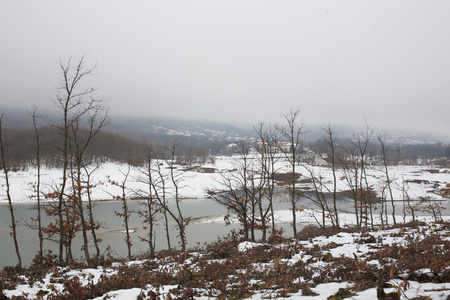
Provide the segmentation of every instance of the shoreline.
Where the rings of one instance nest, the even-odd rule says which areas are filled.
[[[211,197],[187,197],[185,198],[180,198],[181,201],[188,200],[198,200],[211,199]],[[35,201],[26,200],[22,201],[18,201],[12,202],[13,205],[18,204],[37,204],[37,200]],[[121,200],[113,199],[95,199],[97,200],[92,200],[93,203],[98,202],[121,202]],[[131,202],[138,201],[143,201],[147,200],[145,198],[141,198],[137,199],[138,198],[131,198],[126,200]],[[41,204],[55,203],[57,201],[45,200],[41,200]],[[0,206],[3,205],[9,205],[8,201],[6,201],[0,200]],[[176,199],[173,198],[168,198],[168,201],[172,201]],[[82,200],[84,201],[81,202],[85,203],[89,203],[89,201]]]

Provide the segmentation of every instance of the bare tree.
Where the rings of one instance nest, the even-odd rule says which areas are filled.
[[[164,227],[165,229],[167,246],[170,251],[171,245],[170,237],[168,213],[167,209],[168,205],[167,186],[167,181],[169,180],[167,175],[164,171],[162,166],[166,163],[166,160],[159,159],[157,155],[156,157],[155,166],[156,164],[155,172],[156,172],[155,176],[152,176],[152,180],[150,182],[153,188],[154,196],[162,210],[163,215],[164,219]],[[158,155],[164,156],[164,153],[158,153]]]
[[[337,228],[339,228],[339,218],[337,206],[337,174],[336,176],[337,169],[336,144],[332,129],[330,124],[326,125],[328,126],[322,128],[326,134],[325,141],[328,146],[328,152],[327,154],[330,162],[329,164],[332,171],[333,179],[333,185],[331,190],[327,188],[333,199],[334,219]]]
[[[374,225],[373,218],[373,205],[371,195],[372,188],[369,184],[366,170],[367,164],[367,152],[369,145],[371,139],[373,135],[373,132],[370,128],[369,124],[366,121],[366,125],[364,131],[360,134],[353,134],[353,146],[356,150],[359,156],[360,168],[360,175],[359,177],[361,213],[359,217],[364,218],[365,222],[365,226],[367,227],[367,223],[369,216],[371,221],[370,222],[372,229]],[[369,212],[366,210],[369,209]]]
[[[266,178],[262,172],[262,168],[257,165],[256,159],[252,157],[250,161],[250,167],[247,172],[249,185],[245,189],[249,196],[249,207],[250,211],[249,218],[250,231],[251,235],[251,240],[256,241],[255,230],[260,228],[263,232],[263,241],[266,237],[266,218],[268,213],[270,209],[270,206],[264,206],[263,201],[266,197],[266,192],[265,188],[266,184]]]
[[[131,167],[130,162],[127,163],[127,168],[125,172],[119,171],[123,174],[123,178],[120,182],[109,179],[112,185],[119,187],[122,193],[113,197],[122,202],[122,211],[115,211],[116,215],[123,219],[123,223],[125,228],[125,235],[126,233],[125,241],[127,248],[128,255],[128,259],[131,260],[132,258],[132,254],[131,249],[132,245],[130,233],[129,221],[131,213],[128,207],[127,198],[127,182],[129,178]],[[131,159],[129,157],[129,162]]]
[[[156,158],[156,154],[153,148],[149,143],[144,146],[144,154],[142,167],[140,169],[140,175],[136,179],[138,182],[143,183],[147,188],[136,191],[138,195],[146,200],[143,204],[145,208],[137,212],[139,216],[144,219],[144,228],[148,228],[148,238],[140,237],[141,240],[148,243],[151,257],[155,255],[155,248],[156,236],[154,232],[154,228],[156,224],[157,215],[161,210],[158,204],[155,191],[154,192],[155,185],[155,181],[158,177],[154,170]]]
[[[441,200],[433,199],[429,196],[428,196],[421,200],[421,202],[422,206],[418,209],[422,212],[429,213],[433,216],[435,222],[441,222],[443,221],[442,216],[442,211],[446,209],[444,205],[444,200]]]
[[[287,183],[290,187],[289,191],[292,214],[292,218],[293,234],[295,238],[297,235],[297,222],[296,218],[297,208],[297,203],[300,197],[296,190],[296,182],[298,177],[297,170],[299,162],[299,155],[301,152],[301,143],[303,142],[304,128],[304,122],[299,119],[300,110],[289,109],[291,110],[281,116],[284,120],[284,124],[277,126],[277,129],[280,134],[287,142],[289,147],[279,147],[288,161],[290,166],[291,180]]]
[[[34,129],[35,135],[35,144],[33,147],[35,151],[36,155],[37,175],[37,180],[35,186],[35,190],[37,202],[37,223],[39,242],[39,251],[38,253],[39,259],[42,259],[43,253],[43,242],[44,238],[42,228],[41,203],[41,151],[42,143],[41,139],[42,135],[38,128],[38,120],[40,117],[37,113],[38,106],[33,106],[30,114],[32,118],[33,122]]]
[[[403,179],[402,189],[403,199],[403,222],[406,223],[406,213],[408,212],[411,214],[413,223],[415,220],[416,222],[416,212],[418,209],[418,205],[415,205],[410,197],[408,192],[409,188],[408,183],[402,175]]]
[[[383,135],[378,135],[377,138],[381,148],[381,153],[383,162],[385,177],[386,175],[386,187],[389,193],[389,195],[391,200],[392,210],[392,215],[394,226],[397,222],[396,223],[395,211],[395,207],[392,189],[392,184],[393,180],[390,176],[388,167],[387,154],[390,149],[386,144],[385,137],[381,136]],[[388,221],[387,218],[386,221]]]
[[[357,227],[361,229],[361,221],[359,215],[360,215],[359,210],[360,190],[361,188],[359,184],[360,180],[359,179],[359,174],[360,170],[359,163],[359,156],[355,154],[354,148],[349,147],[347,157],[341,159],[341,162],[340,162],[347,184],[351,191],[353,200],[355,214]]]
[[[95,66],[91,68],[86,68],[85,64],[86,54],[83,54],[80,60],[76,63],[72,63],[72,57],[65,63],[60,59],[58,63],[61,79],[61,83],[57,88],[58,91],[55,98],[54,103],[62,118],[60,124],[56,125],[62,137],[62,144],[58,149],[60,153],[60,157],[62,166],[62,177],[56,194],[54,194],[58,202],[56,210],[59,227],[59,259],[61,263],[64,259],[64,244],[66,239],[72,237],[66,233],[64,216],[64,212],[66,201],[66,187],[67,189],[70,162],[72,158],[70,151],[71,147],[70,143],[72,138],[71,133],[74,127],[78,127],[82,122],[83,118],[87,117],[89,125],[91,119],[98,117],[98,112],[103,111],[104,98],[97,99],[92,96],[96,89],[92,87],[83,87],[83,80],[94,73]],[[94,121],[90,124],[97,124]]]
[[[85,174],[86,178],[84,184],[86,189],[86,193],[88,201],[88,205],[87,205],[89,217],[89,226],[93,240],[96,251],[96,256],[100,258],[100,252],[99,243],[102,240],[97,237],[96,229],[97,231],[100,227],[100,224],[95,220],[92,208],[94,205],[91,195],[92,195],[92,189],[97,186],[92,181],[92,174],[101,166],[97,163],[94,167],[88,168],[85,164],[83,167]]]
[[[9,167],[6,161],[5,157],[5,153],[2,135],[3,129],[2,124],[3,126],[3,120],[4,114],[2,113],[0,117],[0,140],[1,166],[3,170],[5,177],[6,190],[6,194],[8,202],[8,207],[10,212],[11,222],[11,236],[13,237],[15,249],[18,261],[18,268],[21,269],[22,267],[22,261],[20,253],[19,246],[17,238],[17,231],[16,227],[17,223],[16,222],[12,200],[10,192],[9,171]]]
[[[184,219],[180,204],[181,200],[179,193],[181,186],[183,178],[183,174],[179,172],[175,172],[176,152],[180,144],[177,139],[171,142],[171,143],[167,150],[168,150],[170,157],[168,161],[169,168],[170,172],[169,176],[172,186],[174,193],[173,193],[176,209],[170,209],[168,205],[164,208],[169,214],[173,219],[177,225],[179,233],[181,247],[181,251],[184,252],[186,249],[186,227],[189,223],[189,219]]]
[[[82,231],[83,241],[83,245],[82,249],[84,250],[86,261],[90,264],[90,259],[88,243],[87,228],[87,224],[85,219],[84,208],[82,203],[83,195],[83,187],[81,181],[81,167],[79,163],[76,158],[72,158],[70,162],[69,175],[71,182],[72,194],[68,194],[68,202],[73,208],[73,213],[79,216],[80,223],[80,227]],[[70,147],[70,151],[73,151],[72,147]],[[71,239],[67,242],[71,243]]]
[[[265,241],[266,237],[266,219],[269,213],[272,225],[272,232],[276,231],[275,230],[274,205],[275,185],[276,163],[279,159],[278,152],[278,138],[274,126],[262,122],[257,124],[254,129],[260,139],[260,143],[258,147],[258,152],[260,156],[261,174],[261,180],[264,185],[264,198],[266,198],[268,203],[267,207],[264,210],[262,201],[259,202],[259,207],[261,218],[263,234],[262,235],[262,241]]]
[[[89,226],[85,216],[83,202],[83,196],[88,189],[82,177],[83,171],[87,169],[87,166],[91,164],[94,158],[86,156],[86,151],[89,145],[101,129],[109,123],[109,110],[99,101],[96,106],[92,106],[90,110],[85,113],[86,119],[82,125],[79,118],[73,122],[70,127],[70,133],[69,150],[72,158],[71,161],[71,168],[70,173],[75,194],[74,198],[80,217],[81,227],[83,238],[84,247],[83,248],[87,262],[89,263],[90,259],[88,243],[88,234]],[[90,208],[90,218],[93,219],[92,211]]]
[[[220,191],[210,191],[214,194],[214,200],[221,205],[225,206],[229,212],[236,214],[236,216],[241,223],[243,228],[242,230],[245,240],[249,240],[249,233],[251,230],[252,209],[251,211],[252,194],[251,190],[252,162],[249,156],[249,145],[245,142],[241,142],[237,150],[238,153],[237,158],[233,162],[234,172],[222,173],[218,182],[221,186]]]
[[[316,175],[313,169],[305,166],[306,170],[310,173],[310,178],[313,186],[314,196],[310,196],[304,195],[311,200],[313,204],[317,205],[320,209],[322,213],[322,219],[320,223],[315,216],[313,216],[316,220],[316,221],[322,229],[326,229],[326,220],[329,216],[333,225],[333,226],[337,223],[336,220],[337,215],[330,210],[326,196],[324,190],[324,185],[323,178],[320,174]]]

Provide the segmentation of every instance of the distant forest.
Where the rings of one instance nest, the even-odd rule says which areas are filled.
[[[407,164],[415,164],[419,160],[437,160],[437,163],[448,165],[450,157],[450,145],[445,145],[439,142],[437,143],[424,143],[412,144],[390,143],[386,143],[388,147],[387,156],[387,160],[392,164],[396,164],[400,163]],[[316,140],[309,142],[307,146],[313,151],[318,154],[327,152],[328,146],[324,139],[316,139]],[[369,142],[367,152],[368,157],[377,158],[380,154],[380,145],[376,137],[372,137],[373,141]],[[339,139],[335,141],[339,149],[343,151],[351,141],[344,139]]]
[[[146,142],[120,134],[102,131],[90,143],[86,154],[94,160],[110,160],[122,162],[129,162],[134,165],[138,165],[145,151]],[[35,146],[36,139],[34,129],[8,129],[3,132],[4,138],[5,154],[9,159],[10,165],[16,168],[33,165],[36,157]],[[447,164],[450,157],[450,146],[439,143],[432,144],[391,144],[388,159],[393,164],[402,163],[414,163],[419,159],[426,160],[443,158],[442,163]],[[230,143],[214,141],[209,142],[204,141],[199,145],[195,145],[181,136],[180,145],[177,149],[178,162],[187,164],[205,162],[209,155],[223,154],[228,155],[233,153],[226,146]],[[44,165],[49,167],[58,165],[58,147],[63,142],[57,128],[49,127],[41,127],[39,130],[42,142],[41,159]],[[327,153],[327,145],[324,139],[318,139],[306,142],[303,146],[318,154]],[[151,146],[163,156],[164,149],[174,137],[167,136],[163,139],[161,138]],[[369,144],[368,157],[375,157],[380,154],[378,141],[375,140]],[[343,149],[349,142],[343,139],[337,142]]]
[[[98,135],[90,143],[85,155],[93,160],[110,160],[122,162],[128,162],[134,165],[140,164],[140,160],[143,156],[147,143],[143,141],[128,137],[124,135],[104,131],[100,131]],[[5,151],[5,156],[8,157],[8,164],[17,168],[35,164],[36,158],[36,153],[35,148],[36,138],[34,128],[28,129],[8,129],[4,130],[3,135]],[[43,127],[38,129],[40,134],[41,144],[41,162],[48,167],[58,166],[58,162],[57,155],[59,155],[58,149],[63,141],[62,137],[57,128],[49,127]],[[176,153],[184,163],[190,163],[200,160],[204,160],[209,156],[209,152],[207,148],[186,144],[180,144]],[[156,152],[163,156],[165,145],[163,144],[153,145]]]

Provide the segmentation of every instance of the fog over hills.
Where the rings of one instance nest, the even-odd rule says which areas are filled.
[[[161,142],[172,138],[179,138],[195,143],[208,140],[223,141],[230,141],[248,138],[255,138],[256,135],[252,127],[244,128],[230,124],[205,119],[201,120],[194,120],[186,119],[149,116],[148,117],[136,116],[114,115],[113,113],[111,123],[104,129],[107,131],[125,135],[130,138],[147,141]],[[379,133],[386,137],[387,142],[402,144],[415,144],[438,143],[449,144],[450,140],[443,139],[442,137],[397,130],[379,130],[376,128],[371,128],[374,132],[374,139]],[[8,109],[0,112],[4,114],[4,124],[5,128],[29,128],[33,126],[31,118],[26,108],[22,109]],[[352,137],[353,133],[357,133],[363,131],[365,127],[335,126],[331,124],[335,137],[339,139],[348,139]],[[321,125],[316,125],[304,124],[305,138],[308,141],[318,139],[324,136],[324,132]],[[39,112],[43,117],[41,121],[41,126],[50,125],[54,120],[58,120],[59,116],[55,112],[47,111]]]
[[[133,138],[143,139],[147,139],[155,136],[164,135],[175,137],[197,137],[221,139],[245,138],[255,136],[251,130],[240,128],[230,124],[208,120],[191,120],[156,117],[140,117],[118,116],[113,118],[110,125],[107,126],[106,130],[118,133],[124,133],[131,134]]]

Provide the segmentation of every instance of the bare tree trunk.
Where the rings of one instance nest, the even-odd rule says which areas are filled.
[[[101,254],[99,246],[99,239],[98,239],[96,234],[96,230],[100,226],[95,222],[92,208],[93,204],[91,196],[91,176],[92,174],[98,166],[92,171],[90,173],[85,165],[84,167],[85,173],[87,177],[86,184],[86,192],[88,200],[89,225],[93,239],[94,244],[96,251],[96,258],[100,257]]]
[[[87,225],[85,221],[84,210],[82,199],[81,173],[81,167],[79,163],[79,159],[75,157],[75,158],[71,160],[70,167],[70,175],[72,186],[73,210],[73,214],[79,216],[80,220],[81,227],[83,239],[83,250],[85,255],[86,261],[89,265],[90,261],[89,248],[88,244],[87,231]]]
[[[59,244],[59,260],[62,264],[64,260],[64,256],[63,254],[66,235],[66,229],[64,225],[63,213],[64,199],[64,193],[66,185],[67,177],[67,167],[68,162],[67,153],[67,147],[68,143],[64,140],[64,152],[63,156],[64,156],[63,160],[62,181],[59,192],[58,203],[57,214],[58,212],[59,233],[60,237]]]
[[[302,141],[304,122],[299,122],[298,117],[300,111],[291,109],[288,113],[282,115],[283,119],[284,119],[286,124],[283,126],[278,125],[278,131],[287,141],[290,145],[290,149],[279,147],[284,154],[289,163],[291,170],[291,179],[289,183],[290,187],[290,192],[289,190],[291,204],[292,216],[293,236],[296,237],[297,235],[297,222],[296,217],[297,209],[296,204],[300,197],[296,195],[296,185],[297,175],[296,171],[297,161],[297,156],[301,153],[300,145]]]
[[[145,208],[144,210],[139,210],[138,213],[140,217],[144,218],[144,228],[147,227],[148,229],[148,238],[144,238],[140,237],[142,241],[146,241],[149,246],[150,257],[155,255],[155,246],[156,236],[154,232],[154,227],[156,220],[156,215],[159,211],[156,206],[155,200],[156,196],[156,192],[154,192],[156,170],[154,170],[154,162],[157,158],[155,153],[151,145],[145,145],[144,150],[143,165],[140,169],[141,174],[137,179],[140,183],[145,184],[147,190],[139,190],[135,192],[140,196],[146,199]]]
[[[412,217],[412,221],[414,222],[416,218],[415,214],[416,208],[411,202],[411,201],[410,197],[408,193],[408,188],[405,180],[403,177],[403,197],[404,207],[406,202],[406,207],[409,211],[410,212]],[[404,223],[406,222],[406,211],[404,208]]]
[[[352,148],[349,148],[348,158],[342,160],[341,164],[344,172],[348,187],[349,187],[352,193],[355,214],[357,227],[359,229],[361,228],[361,224],[359,214],[359,187],[358,183],[359,181],[358,177],[359,171],[359,164],[358,159],[354,152]]]
[[[184,252],[186,251],[186,243],[185,228],[187,224],[187,220],[184,219],[180,205],[181,200],[179,194],[179,190],[181,178],[175,174],[174,170],[175,168],[174,166],[176,151],[179,146],[178,140],[174,140],[169,150],[171,157],[169,161],[170,175],[170,179],[174,188],[175,192],[174,194],[176,206],[176,214],[169,209],[166,211],[172,216],[176,223],[179,231],[181,247],[181,251]]]
[[[331,167],[333,178],[333,189],[331,193],[333,198],[333,204],[336,227],[338,228],[340,227],[339,222],[339,218],[337,206],[337,190],[336,161],[336,155],[335,142],[332,129],[330,124],[325,128],[322,129],[326,132],[327,136],[325,140],[329,147],[329,151],[328,155],[331,163]]]
[[[371,187],[368,182],[367,177],[366,169],[364,166],[364,180],[366,188],[367,194],[367,202],[369,207],[369,211],[371,224],[371,228],[374,229],[373,210],[373,205],[371,195]]]
[[[122,202],[123,206],[123,216],[124,224],[126,232],[126,236],[125,240],[127,247],[128,255],[128,259],[131,260],[132,258],[131,246],[132,246],[130,233],[129,222],[129,218],[130,214],[127,203],[126,194],[126,185],[128,177],[130,173],[131,167],[129,163],[128,164],[127,172],[123,175],[125,176],[123,181],[121,182],[120,187],[122,191],[122,194],[120,198]]]
[[[41,184],[41,163],[40,158],[41,160],[40,153],[42,144],[40,139],[42,135],[38,130],[37,121],[39,117],[37,114],[37,108],[35,105],[31,113],[35,134],[35,138],[36,145],[35,143],[34,149],[36,154],[37,174],[37,180],[35,189],[36,193],[37,205],[37,218],[38,226],[39,248],[39,253],[38,251],[39,260],[42,260],[43,254],[43,239],[44,241],[42,228],[41,205],[41,190],[40,192]]]
[[[171,250],[170,232],[169,227],[169,223],[167,211],[165,207],[167,206],[164,206],[164,214],[163,212],[164,218],[164,224],[166,235],[166,240],[168,249]]]
[[[70,199],[74,196],[71,195],[64,204],[65,223],[66,231],[65,239],[64,240],[64,244],[66,252],[66,262],[73,262],[74,260],[72,248],[73,243],[73,239],[75,238],[77,232],[80,228],[79,217],[79,212],[77,209],[78,205],[76,199]]]
[[[158,180],[152,181],[151,182],[155,196],[162,210],[164,218],[164,224],[167,246],[170,251],[171,247],[170,234],[168,221],[167,205],[168,205],[166,197],[166,181],[167,179],[163,173],[161,167],[161,163],[158,159],[156,163]]]
[[[373,229],[373,214],[372,203],[370,193],[370,187],[368,183],[366,171],[366,160],[367,150],[369,146],[370,140],[373,134],[373,132],[366,121],[366,126],[364,130],[363,134],[353,135],[354,140],[352,145],[357,148],[360,159],[360,184],[359,182],[360,189],[361,209],[361,224],[364,215],[365,226],[368,227],[368,218],[370,217],[371,221],[371,226]],[[370,215],[369,217],[367,210],[369,208]],[[363,187],[365,184],[365,193]]]
[[[4,114],[2,113],[0,117],[0,147],[2,167],[4,172],[5,178],[6,188],[6,192],[8,203],[8,208],[10,212],[11,220],[11,231],[12,229],[11,235],[13,238],[15,248],[16,256],[17,254],[18,264],[17,266],[20,270],[22,267],[22,261],[20,253],[19,246],[17,238],[17,233],[16,226],[17,224],[15,218],[14,210],[11,197],[10,192],[9,171],[8,173],[9,167],[7,164],[5,158],[4,147],[2,135],[3,128],[2,127]]]
[[[315,196],[316,197],[304,196],[308,198],[321,209],[322,215],[322,224],[316,220],[321,228],[324,229],[326,228],[326,215],[331,213],[331,212],[328,206],[327,200],[323,192],[322,186],[323,186],[322,180],[320,176],[316,176],[314,173],[313,169],[309,168],[306,168],[310,174],[310,178],[312,182],[314,190]],[[330,217],[333,225],[335,224],[334,217]]]
[[[132,259],[131,246],[132,246],[130,234],[129,223],[129,212],[127,204],[125,192],[123,192],[122,201],[123,201],[124,219],[124,223],[126,231],[126,239],[125,239],[127,247],[128,253],[128,259],[130,260]],[[121,188],[124,190],[124,187]]]
[[[263,233],[263,242],[266,238],[266,229],[267,231],[266,218],[270,212],[271,218],[272,232],[276,231],[275,230],[274,202],[275,184],[275,172],[276,174],[275,164],[277,160],[276,155],[278,151],[277,145],[278,143],[278,139],[275,128],[271,124],[267,125],[261,121],[254,129],[260,139],[259,151],[261,166],[261,177],[263,181],[261,185],[264,190],[264,196],[261,196],[260,207],[260,212],[262,221]],[[262,207],[262,200],[266,196],[268,203],[266,210]]]
[[[108,175],[108,179],[112,185],[119,187],[121,191],[121,195],[113,195],[113,198],[120,201],[122,204],[122,211],[115,211],[116,216],[120,217],[123,221],[123,224],[125,228],[125,233],[126,235],[124,240],[126,244],[127,248],[128,258],[130,261],[132,258],[132,253],[131,249],[132,245],[131,240],[129,224],[129,218],[131,213],[129,210],[127,202],[127,183],[131,170],[131,154],[130,152],[127,164],[127,171],[125,172],[119,171],[123,176],[123,180],[119,182],[112,180]]]
[[[381,152],[383,160],[384,169],[389,193],[391,200],[392,212],[392,216],[394,225],[396,225],[397,224],[395,216],[395,207],[391,183],[392,183],[392,179],[390,177],[388,168],[387,157],[387,152],[389,151],[389,147],[387,147],[384,139],[380,134],[377,138],[380,144],[381,148]]]
[[[77,202],[79,207],[78,207],[80,218],[81,225],[83,238],[83,248],[86,260],[89,265],[91,261],[89,250],[88,235],[87,236],[88,227],[87,223],[85,219],[84,208],[83,203],[81,197]]]
[[[264,211],[262,205],[262,201],[259,201],[259,213],[261,217],[261,226],[262,234],[261,241],[264,242],[266,241],[267,233],[266,223]]]
[[[217,181],[222,187],[214,192],[219,192],[212,198],[218,203],[226,207],[229,212],[235,213],[242,226],[242,233],[245,240],[249,240],[249,234],[252,229],[252,210],[256,210],[256,206],[252,207],[251,201],[252,197],[251,178],[249,152],[249,146],[247,142],[242,141],[237,150],[238,152],[238,157],[232,161],[232,163],[237,172],[222,173],[220,180]]]

